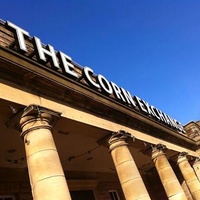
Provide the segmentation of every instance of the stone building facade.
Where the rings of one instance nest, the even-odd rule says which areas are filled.
[[[106,79],[103,75],[96,75],[91,68],[78,65],[71,57],[60,51],[56,51],[51,45],[44,45],[39,38],[33,37],[24,29],[10,22],[0,20],[0,114],[1,124],[0,139],[2,143],[0,147],[0,200],[26,200],[30,199],[39,200],[83,200],[130,200],[137,199],[144,200],[187,199],[196,200],[200,199],[200,153],[199,149],[200,141],[200,122],[191,122],[183,127],[180,123],[153,106],[138,97],[132,97],[129,92]]]

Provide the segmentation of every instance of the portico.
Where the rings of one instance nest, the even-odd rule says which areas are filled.
[[[57,70],[53,69],[44,56],[52,56],[47,53],[36,38],[37,48],[41,50],[39,55],[32,51],[34,47],[27,37],[29,37],[28,32],[18,31],[18,38],[22,37],[20,47],[23,53],[13,44],[14,38],[13,34],[2,22],[1,26],[2,40],[0,52],[0,103],[1,109],[0,118],[1,122],[0,139],[4,144],[0,146],[1,158],[0,163],[2,180],[1,184],[2,188],[0,194],[6,194],[19,195],[15,198],[21,199],[24,194],[20,189],[23,182],[30,183],[33,199],[78,199],[77,195],[85,194],[96,200],[117,198],[122,199],[157,199],[155,188],[150,184],[151,172],[156,172],[160,188],[159,192],[167,199],[174,199],[178,196],[187,200],[186,189],[191,196],[193,195],[189,187],[182,189],[182,179],[188,184],[186,171],[181,175],[181,170],[174,169],[169,162],[174,162],[174,158],[182,152],[187,152],[189,159],[187,166],[192,168],[192,159],[198,161],[199,156],[198,151],[198,142],[187,136],[179,123],[138,97],[136,102],[127,91],[108,81],[102,76],[95,76],[87,67],[84,73],[80,66],[74,64],[70,58],[61,53],[53,60],[55,67],[57,59]],[[15,191],[10,186],[12,177],[8,170],[24,174],[21,178],[16,175]],[[198,175],[194,173],[195,186],[195,194],[199,191],[198,186],[199,180]],[[105,92],[114,91],[110,97],[97,89],[104,88]],[[168,149],[166,154],[157,148],[158,144]],[[175,183],[177,191],[169,187],[168,181]],[[88,74],[87,82],[82,73]],[[96,89],[90,86],[95,83]],[[171,176],[170,181],[165,176]],[[37,56],[41,57],[38,63]],[[151,153],[144,154],[145,150]],[[49,47],[48,52],[53,49]],[[75,80],[78,76],[79,80]]]

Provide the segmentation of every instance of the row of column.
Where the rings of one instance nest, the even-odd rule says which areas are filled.
[[[33,198],[35,200],[70,200],[71,198],[65,177],[54,141],[52,135],[50,122],[53,117],[49,114],[36,111],[38,112],[25,112],[20,121],[22,131],[21,136],[24,139],[29,174]],[[128,148],[128,143],[126,142],[129,135],[123,131],[118,132],[113,134],[109,140],[109,147],[116,169],[126,200],[148,200],[150,198],[140,174],[132,156]],[[152,158],[169,200],[185,200],[187,199],[178,180],[169,163],[165,155],[161,146],[155,146],[152,152]],[[177,162],[194,200],[200,200],[200,183],[193,169],[190,165],[185,154],[181,154],[178,158]],[[200,167],[199,163],[198,167]]]
[[[122,131],[117,132],[119,133],[114,133],[109,141],[111,154],[118,174],[119,178],[126,200],[146,200],[150,199],[150,198],[144,184],[139,172],[134,161],[128,148],[128,144],[126,142],[128,135]],[[169,162],[163,151],[164,147],[163,145],[157,145],[153,148],[151,156],[157,171],[166,193],[169,200],[188,200],[173,170],[171,167]],[[178,156],[177,163],[184,178],[194,200],[200,200],[200,182],[196,175],[194,170],[189,163],[186,156],[187,154],[183,153]]]

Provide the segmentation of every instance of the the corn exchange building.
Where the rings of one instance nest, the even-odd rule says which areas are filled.
[[[178,121],[137,96],[133,96],[127,91],[100,74],[96,75],[90,67],[81,67],[62,51],[56,51],[52,45],[44,45],[38,37],[31,37],[29,32],[11,22],[0,20],[0,27],[0,151],[0,200],[125,200],[187,200],[200,200],[200,121],[189,123],[183,127]]]

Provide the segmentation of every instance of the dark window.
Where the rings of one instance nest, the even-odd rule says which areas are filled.
[[[120,200],[118,194],[116,190],[110,190],[109,192],[111,199],[112,200]]]
[[[71,196],[72,200],[95,200],[94,195],[92,190],[81,190],[79,191],[70,191]]]

